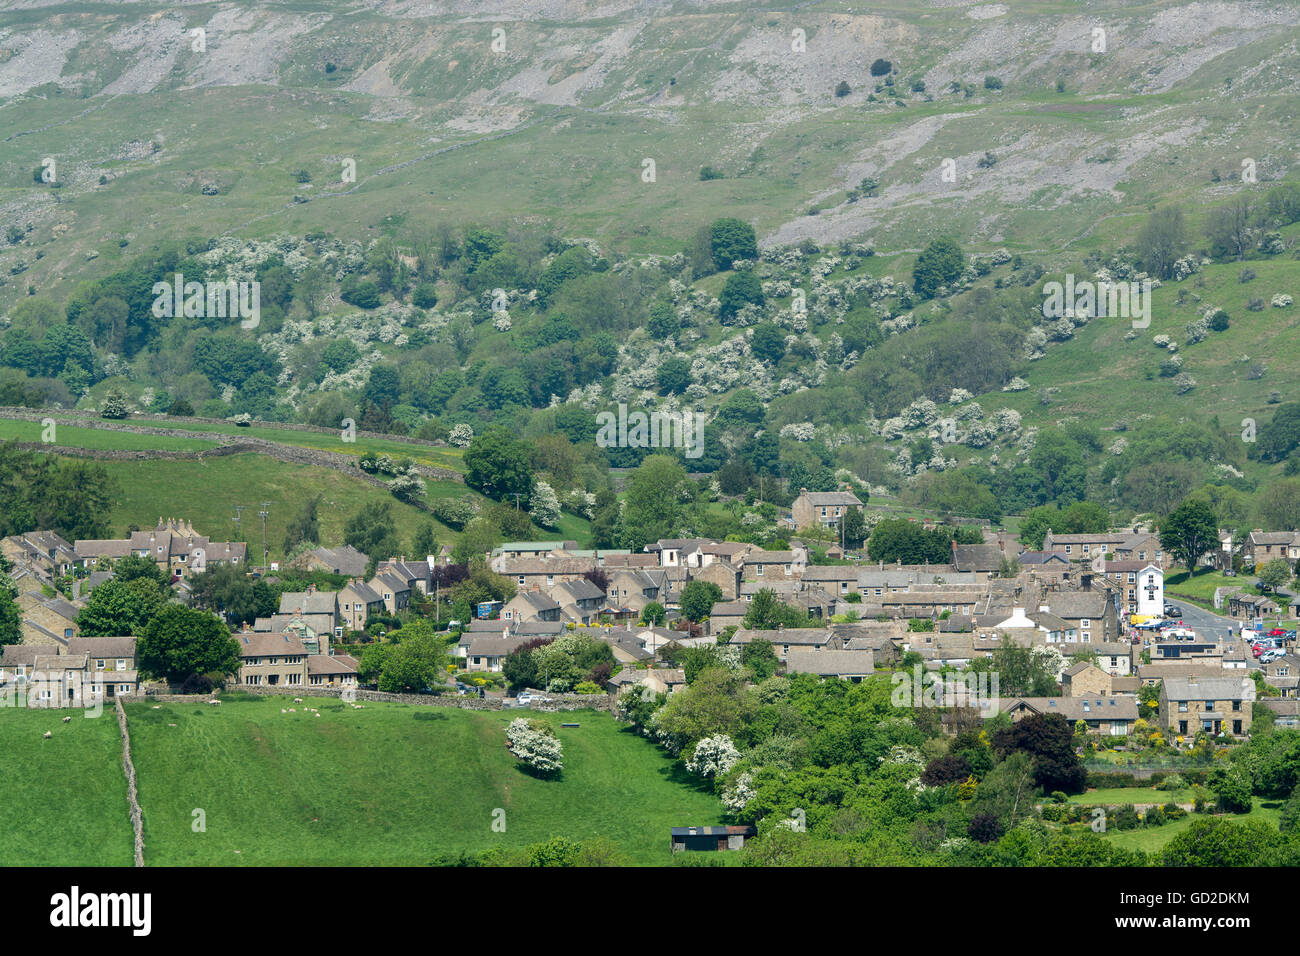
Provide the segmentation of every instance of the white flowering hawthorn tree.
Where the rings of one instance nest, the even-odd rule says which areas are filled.
[[[508,725],[506,733],[511,752],[527,766],[542,773],[554,773],[562,770],[562,745],[551,729],[544,724],[519,717]]]

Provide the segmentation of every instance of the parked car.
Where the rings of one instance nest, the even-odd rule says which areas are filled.
[[[1181,617],[1182,613],[1181,609],[1177,605],[1167,604],[1164,607],[1164,615],[1168,617]]]

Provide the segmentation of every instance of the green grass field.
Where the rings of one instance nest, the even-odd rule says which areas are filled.
[[[34,865],[130,866],[134,855],[118,724],[110,708],[94,719],[76,712],[27,710],[5,707],[0,709],[0,739],[3,750],[0,773],[0,806],[4,806],[4,838],[0,842],[0,867]],[[61,719],[71,713],[74,719],[65,724]],[[47,730],[53,735],[48,740],[42,736]]]
[[[463,449],[421,445],[358,435],[354,442],[343,442],[339,435],[303,430],[176,420],[133,418],[121,423],[127,426],[166,428],[198,433],[193,437],[151,435],[116,429],[103,429],[79,425],[84,417],[55,412],[50,415],[56,423],[55,444],[95,449],[158,450],[194,451],[216,447],[220,442],[216,436],[243,438],[253,437],[287,445],[359,457],[365,453],[386,454],[395,459],[406,457],[419,464],[463,471]],[[0,440],[42,441],[44,427],[38,422],[0,417]],[[213,434],[213,439],[203,438],[203,434]]]
[[[504,726],[517,715],[368,703],[359,711],[333,700],[309,699],[322,715],[317,718],[287,697],[229,701],[220,707],[127,705],[145,825],[146,861],[154,865],[420,865],[443,855],[525,845],[561,835],[576,839],[608,836],[633,863],[667,863],[670,826],[719,823],[723,808],[712,794],[677,776],[671,759],[600,712],[540,716],[556,727],[565,748],[565,769],[560,780],[539,780],[522,771],[505,746]],[[206,833],[193,831],[194,809],[206,811]],[[493,812],[504,810],[505,833],[492,831]],[[580,728],[559,729],[560,722],[580,722]]]
[[[1152,788],[1114,788],[1092,789],[1082,794],[1071,795],[1068,799],[1068,803],[1091,805],[1138,804],[1163,804],[1171,802],[1186,803],[1192,801],[1192,792],[1190,788],[1185,788],[1179,791],[1165,791]]]
[[[56,421],[53,444],[97,450],[103,449],[138,450],[196,451],[217,447],[218,441],[183,437],[149,435],[118,431],[79,427],[63,424]],[[0,419],[0,441],[42,442],[44,435],[44,426],[38,422]]]
[[[263,501],[270,503],[266,535],[272,561],[283,557],[282,543],[288,523],[305,499],[319,494],[321,503],[318,513],[322,542],[342,543],[345,522],[365,504],[375,501],[390,501],[399,537],[409,545],[417,529],[432,517],[386,492],[340,472],[321,467],[286,463],[258,454],[244,454],[201,461],[171,460],[107,461],[102,463],[120,487],[110,519],[113,536],[124,535],[128,526],[152,527],[159,517],[183,517],[214,540],[248,540],[250,561],[260,565],[261,529],[257,514]],[[468,489],[454,482],[429,482],[430,497],[454,491],[463,495]],[[451,529],[435,521],[439,543],[449,543],[455,538]],[[233,520],[236,505],[245,506],[241,533],[237,536]]]
[[[1190,812],[1186,817],[1157,827],[1142,827],[1132,830],[1121,831],[1112,829],[1107,831],[1106,838],[1117,845],[1126,849],[1139,849],[1149,853],[1161,851],[1171,840],[1191,827],[1198,820],[1211,818]],[[1228,814],[1223,817],[1233,822],[1263,822],[1274,828],[1278,826],[1281,804],[1270,801],[1266,803],[1256,797],[1252,811],[1248,814]]]

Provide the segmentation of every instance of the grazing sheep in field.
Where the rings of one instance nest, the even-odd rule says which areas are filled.
[[[48,731],[46,731],[43,736],[46,740],[52,737],[52,733]]]
[[[62,718],[62,723],[67,723],[71,721],[71,716],[66,716]]]

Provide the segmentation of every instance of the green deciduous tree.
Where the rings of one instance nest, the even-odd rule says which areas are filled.
[[[1191,500],[1181,505],[1160,523],[1160,541],[1163,548],[1169,551],[1190,570],[1194,570],[1200,558],[1218,544],[1218,525],[1213,509],[1203,501]]]
[[[142,577],[128,582],[108,580],[96,587],[78,616],[77,621],[81,634],[88,637],[109,636],[135,636],[141,634],[150,621],[161,611],[166,599],[157,582]]]
[[[722,590],[718,585],[708,581],[694,580],[686,584],[679,597],[679,605],[682,615],[690,621],[699,622],[709,616],[715,603],[719,602],[723,596]]]
[[[532,490],[533,476],[531,471],[529,449],[525,444],[512,436],[508,430],[500,426],[493,426],[474,438],[464,456],[466,484],[494,500],[503,501],[508,497],[513,501],[515,494],[521,496],[520,506],[526,506]]]
[[[927,298],[932,297],[940,286],[949,286],[961,276],[965,268],[965,258],[959,245],[952,239],[944,237],[930,241],[919,256],[913,270],[913,289],[920,295]]]
[[[137,659],[140,670],[153,677],[179,684],[192,675],[233,674],[239,667],[239,646],[219,619],[209,612],[170,604],[155,615],[140,636],[137,647]]]
[[[758,254],[755,230],[751,225],[735,218],[720,218],[711,225],[709,235],[710,249],[715,266],[720,272],[731,268],[733,261],[757,259]]]
[[[632,475],[627,488],[621,531],[623,547],[639,552],[644,546],[661,538],[671,537],[678,529],[684,512],[684,496],[688,483],[685,468],[674,459],[665,455],[651,455],[645,459]]]

